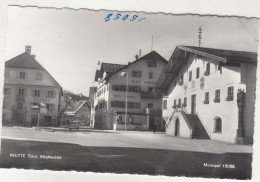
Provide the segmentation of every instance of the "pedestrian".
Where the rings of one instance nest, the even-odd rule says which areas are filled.
[[[153,127],[154,131],[154,135],[156,132],[157,127],[154,123],[154,129]]]

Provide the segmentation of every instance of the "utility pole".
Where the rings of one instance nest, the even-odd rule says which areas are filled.
[[[201,25],[198,29],[198,33],[199,43],[199,48],[201,44],[202,34],[201,36],[202,32],[202,27]]]

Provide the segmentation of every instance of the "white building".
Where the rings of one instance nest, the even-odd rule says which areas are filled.
[[[94,104],[95,106],[95,128],[105,129],[130,130],[145,130],[152,129],[156,124],[158,129],[164,129],[164,124],[161,115],[161,109],[162,101],[160,95],[154,96],[151,92],[156,82],[168,62],[156,52],[152,50],[152,52],[126,65],[122,65],[102,63],[100,70],[97,70],[99,83],[96,91]]]
[[[60,101],[63,94],[62,88],[59,84],[46,69],[42,67],[38,61],[36,61],[35,56],[31,54],[31,46],[25,46],[25,52],[5,62],[5,73],[4,88],[3,111],[3,125],[13,125],[32,126],[36,126],[38,122],[38,115],[40,112],[40,105],[44,105],[47,109],[46,112],[40,114],[39,121],[40,126],[52,126],[59,125],[60,109]]]
[[[257,54],[250,52],[235,51],[185,46],[177,46],[170,59],[168,64],[155,85],[154,93],[163,93],[163,117],[166,122],[166,134],[179,137],[190,138],[211,138],[209,139],[236,143],[253,143],[254,115],[254,111],[256,80]],[[243,92],[238,91],[241,89],[245,92],[245,101],[239,102],[243,106],[239,112],[238,101],[241,101],[237,97],[238,92],[240,97]]]

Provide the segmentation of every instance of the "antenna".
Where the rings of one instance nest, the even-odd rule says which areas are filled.
[[[151,53],[153,50],[153,36],[152,34],[152,38],[151,49]]]
[[[199,43],[199,48],[201,44],[202,35],[201,37],[202,31],[202,27],[201,25],[198,29],[198,33]]]
[[[140,58],[142,54],[142,50],[140,48],[139,53],[139,58]]]

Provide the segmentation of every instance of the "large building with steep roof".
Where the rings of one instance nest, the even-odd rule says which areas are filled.
[[[146,55],[132,62],[129,62],[128,65],[122,65],[106,63],[102,63],[101,68],[96,75],[99,75],[97,88],[94,99],[95,113],[95,120],[94,127],[101,129],[130,130],[144,130],[153,129],[156,124],[158,129],[163,129],[164,127],[163,121],[161,115],[161,107],[162,101],[160,95],[153,95],[151,92],[156,82],[168,62],[154,50]]]
[[[170,59],[168,64],[155,85],[154,92],[163,94],[163,116],[166,122],[166,134],[178,137],[210,139],[235,143],[253,143],[254,120],[255,104],[256,77],[257,59],[257,53],[251,52],[227,50],[208,48],[185,46],[177,46]]]
[[[39,125],[44,126],[53,126],[59,124],[59,117],[60,101],[62,94],[62,88],[59,84],[43,66],[36,60],[34,55],[31,55],[31,46],[26,46],[25,52],[5,62],[5,72],[4,89],[3,112],[2,120],[4,125],[36,126],[39,121]],[[40,108],[42,109],[40,114]]]

